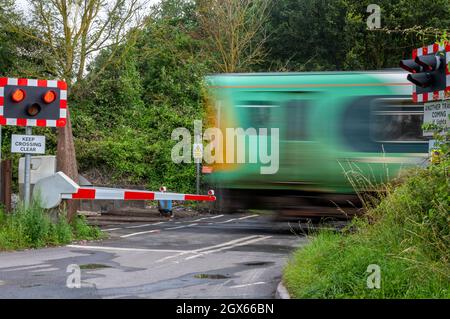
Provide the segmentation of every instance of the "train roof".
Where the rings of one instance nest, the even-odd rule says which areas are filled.
[[[412,94],[411,84],[407,79],[407,73],[401,70],[383,70],[381,71],[320,72],[291,72],[269,73],[249,73],[219,74],[207,76],[206,79],[207,84],[210,89],[246,89],[265,90],[269,89],[278,90],[293,90],[324,91],[322,90],[332,91],[346,89],[350,90],[367,88],[369,90],[373,90],[377,87],[383,87],[390,88],[399,94]]]
[[[241,77],[245,76],[250,77],[279,76],[300,76],[323,75],[350,75],[373,74],[408,74],[403,69],[397,68],[391,69],[376,70],[360,71],[322,71],[300,72],[260,72],[238,73],[224,73],[210,74],[206,77]]]

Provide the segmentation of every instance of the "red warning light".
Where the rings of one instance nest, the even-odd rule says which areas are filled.
[[[22,102],[25,98],[26,94],[24,90],[20,89],[17,89],[12,93],[11,98],[14,102],[18,103]]]
[[[57,96],[55,91],[51,90],[49,90],[44,94],[43,99],[46,104],[49,104],[55,101]]]

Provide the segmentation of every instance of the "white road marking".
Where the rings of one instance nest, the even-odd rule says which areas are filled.
[[[209,217],[205,217],[194,220],[192,221],[195,222],[208,219],[215,219],[223,216],[225,215],[216,215],[218,216]]]
[[[199,254],[185,258],[185,260],[190,260],[196,258],[212,253],[230,249],[241,246],[247,245],[260,241],[273,237],[271,236],[258,236],[259,238],[248,240],[247,241],[238,243],[214,250],[210,250],[202,252]]]
[[[114,251],[119,251],[140,252],[153,252],[174,253],[181,253],[186,251],[180,250],[175,250],[155,249],[131,248],[119,247],[98,246],[73,245],[67,245],[66,247],[72,248],[83,249],[101,250]]]
[[[243,284],[239,285],[229,286],[229,288],[240,288],[256,285],[268,284],[265,282],[255,282],[257,283]]]
[[[166,223],[167,222],[156,222],[158,223],[153,223],[143,224],[121,228],[120,227],[116,228],[103,229],[102,231],[114,231],[124,229],[129,229],[142,228],[144,227],[158,225]],[[227,223],[233,221],[238,220],[242,220],[255,217],[259,215],[252,215],[250,216],[246,216],[239,218],[233,218],[225,221],[219,222],[217,224]],[[200,218],[192,221],[190,222],[196,222],[208,219],[215,219],[225,216],[223,215],[216,215],[218,216]],[[195,225],[191,224],[191,225],[175,227],[171,228],[166,228],[166,230],[172,230],[179,229],[187,227],[195,226],[196,224]],[[120,236],[123,238],[134,236],[134,234],[129,234],[132,236],[127,236],[126,234],[126,237]],[[179,221],[177,222],[173,222],[176,224],[180,224],[184,222]],[[211,222],[206,224],[211,225],[216,224]],[[141,233],[136,233],[136,235],[140,234]]]
[[[129,229],[140,228],[150,226],[163,224],[165,222],[159,222],[155,223],[152,223],[139,225],[126,227],[125,228]]]
[[[242,220],[251,218],[259,216],[257,215],[249,215],[251,216],[246,216],[238,218],[234,218],[224,221],[215,223],[218,224],[223,224],[238,220]],[[212,224],[214,223],[209,223]]]
[[[164,230],[172,230],[185,228],[190,227],[197,226],[198,224],[196,223],[191,224],[182,226],[173,227],[169,228],[165,228]]]
[[[150,224],[141,224],[143,225],[129,226],[124,228],[127,229],[131,229],[140,228],[152,225]]]
[[[258,235],[253,235],[246,237],[240,238],[233,240],[220,244],[215,245],[202,248],[195,250],[185,251],[179,254],[171,256],[166,257],[159,260],[156,262],[161,262],[170,259],[178,257],[187,254],[191,253],[196,254],[200,252],[205,251],[212,249],[226,246],[234,244],[240,242],[259,237]]]
[[[165,228],[165,230],[173,230],[185,228],[188,226],[176,226],[178,227]]]
[[[26,270],[30,270],[38,268],[47,268],[53,266],[50,264],[40,264],[36,265],[33,265],[20,267],[16,267],[12,269],[11,269],[1,270],[5,272],[17,271]]]
[[[102,229],[102,231],[113,231],[123,229],[121,228],[112,228],[108,229]]]
[[[220,224],[229,223],[229,222],[237,220],[237,218],[233,218],[225,221],[214,223],[209,223],[212,224]]]
[[[50,268],[40,269],[29,271],[33,273],[42,272],[47,272],[59,270],[59,268],[52,267]]]
[[[246,216],[239,218],[236,219],[241,220],[242,220],[251,218],[259,216],[260,215],[255,214],[254,215]]]
[[[206,219],[210,219],[207,217],[205,218],[200,218],[192,221],[192,222],[196,222],[201,221]]]
[[[126,238],[139,235],[151,233],[160,232],[160,230],[158,229],[156,230],[152,230],[140,232],[134,233],[129,234],[120,236],[122,238]]]

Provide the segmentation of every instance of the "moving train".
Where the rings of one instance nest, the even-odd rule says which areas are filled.
[[[231,212],[249,209],[266,209],[301,216],[336,216],[347,217],[359,212],[360,203],[357,193],[363,190],[375,191],[378,186],[397,176],[401,169],[426,163],[428,152],[428,142],[422,133],[423,105],[413,103],[411,98],[412,86],[406,79],[407,74],[400,71],[382,71],[376,72],[267,73],[214,75],[207,77],[209,126],[219,128],[222,133],[223,158],[203,167],[207,183],[216,189],[217,199],[217,210]],[[278,167],[271,172],[263,174],[260,167],[267,167],[267,157],[261,156],[261,150],[267,153],[278,151]],[[226,133],[226,128],[242,128],[246,132],[245,143],[232,142]],[[245,152],[245,158],[237,159],[237,152]],[[227,152],[235,153],[227,160]],[[278,144],[272,142],[276,137]]]

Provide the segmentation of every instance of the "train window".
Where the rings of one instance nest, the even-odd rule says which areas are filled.
[[[307,114],[309,107],[308,101],[303,100],[292,100],[287,102],[284,108],[285,109],[286,123],[286,127],[285,140],[295,140],[304,141],[309,139],[308,135],[307,126]]]
[[[371,96],[355,97],[351,102],[347,104],[341,118],[341,132],[343,140],[348,148],[358,152],[372,152],[376,153],[380,152],[393,153],[426,153],[428,149],[427,141],[422,136],[421,126],[423,113],[423,109],[422,105],[413,105],[409,96],[389,97]]]
[[[245,121],[245,128],[255,128],[260,135],[259,128],[267,128],[267,134],[270,135],[270,128],[273,127],[273,121],[272,117],[273,109],[279,107],[278,105],[270,101],[243,101],[235,106],[240,109],[241,116]]]
[[[376,99],[371,111],[371,122],[370,120],[371,137],[374,141],[384,143],[417,142],[426,141],[427,139],[423,137],[423,131],[421,127],[423,120],[423,109],[422,105],[414,105],[409,101],[401,99],[382,99],[377,101]]]

